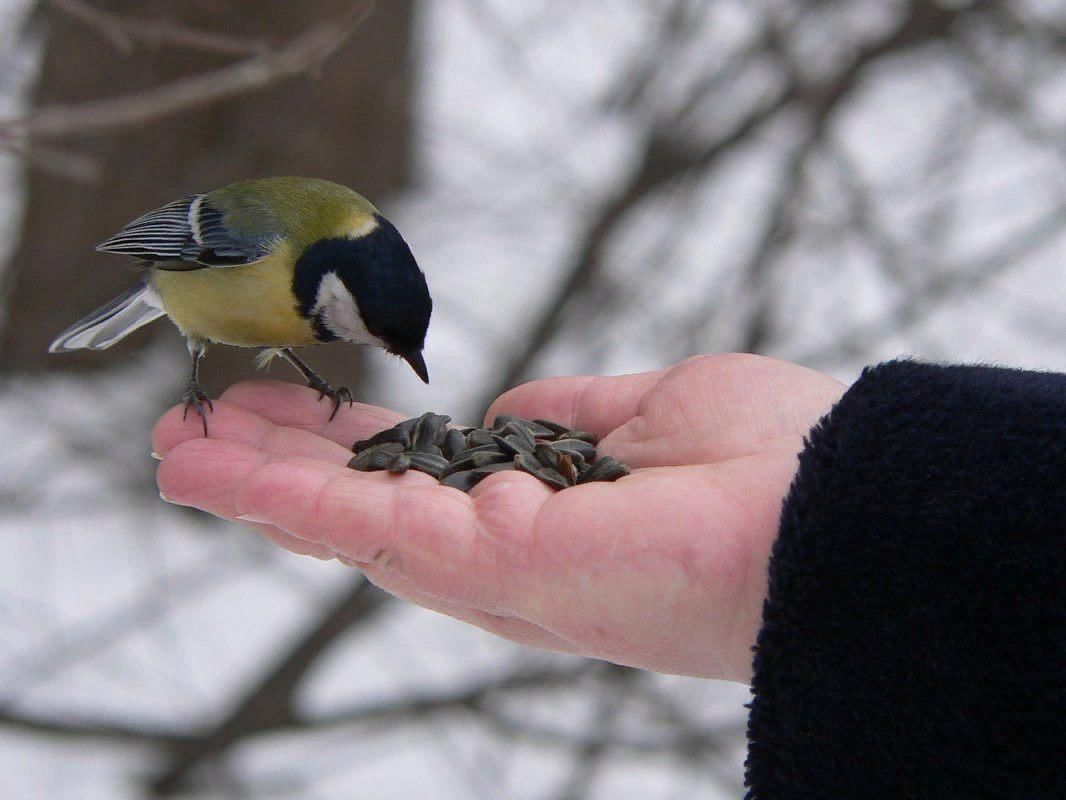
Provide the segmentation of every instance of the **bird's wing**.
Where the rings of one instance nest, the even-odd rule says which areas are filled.
[[[245,234],[225,225],[223,212],[213,206],[205,195],[193,195],[173,202],[133,220],[120,231],[97,246],[96,250],[124,254],[155,262],[162,269],[189,270],[210,267],[228,267],[252,263],[268,255],[279,236],[263,233],[252,235]]]

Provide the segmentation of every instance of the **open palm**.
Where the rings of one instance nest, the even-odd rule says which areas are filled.
[[[539,380],[507,392],[488,411],[551,419],[601,436],[600,452],[626,462],[635,472],[615,483],[581,485],[557,493],[523,472],[491,475],[468,496],[421,474],[358,473],[347,468],[351,444],[401,420],[399,414],[359,403],[328,421],[330,406],[304,387],[270,381],[235,385],[216,403],[207,440],[197,419],[182,420],[181,408],[171,409],[158,423],[152,443],[162,457],[158,482],[167,499],[248,523],[287,549],[353,564],[386,591],[516,641],[664,672],[746,680],[766,589],[766,568],[783,500],[793,475],[803,436],[840,396],[844,387],[829,377],[801,367],[752,355],[697,357],[661,371],[607,378],[579,377]]]

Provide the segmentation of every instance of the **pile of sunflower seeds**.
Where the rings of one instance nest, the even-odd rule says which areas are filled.
[[[488,475],[507,470],[527,472],[557,490],[595,481],[613,481],[630,473],[627,467],[610,456],[596,457],[597,436],[588,432],[574,430],[547,420],[528,420],[509,415],[498,415],[490,428],[448,428],[451,417],[427,412],[420,417],[407,420],[353,445],[355,456],[347,463],[350,468],[362,471],[384,471],[400,474],[412,469],[431,475],[445,485],[468,492]]]

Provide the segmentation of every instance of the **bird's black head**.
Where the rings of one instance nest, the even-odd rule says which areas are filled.
[[[299,302],[298,311],[311,321],[317,336],[321,341],[344,340],[378,345],[408,361],[422,380],[429,382],[422,354],[432,309],[432,303],[425,278],[407,244],[393,225],[381,216],[375,215],[378,225],[366,235],[356,238],[332,238],[320,240],[306,249],[296,263],[293,288]]]

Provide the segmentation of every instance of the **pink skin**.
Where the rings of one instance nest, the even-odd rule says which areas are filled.
[[[607,378],[579,377],[545,379],[520,386],[499,398],[488,413],[547,418],[601,435],[600,452],[627,462],[635,473],[613,484],[589,484],[556,493],[528,475],[510,472],[489,477],[468,496],[415,471],[402,476],[349,471],[350,445],[402,419],[394,412],[358,403],[327,422],[331,408],[306,387],[266,381],[235,385],[214,404],[208,440],[194,414],[183,423],[181,406],[166,412],[155,429],[152,446],[162,457],[157,482],[167,499],[249,524],[272,541],[296,553],[342,560],[393,594],[517,642],[662,672],[747,681],[765,593],[768,557],[804,434],[842,395],[845,386],[821,373],[750,354],[696,357],[661,371]]]

